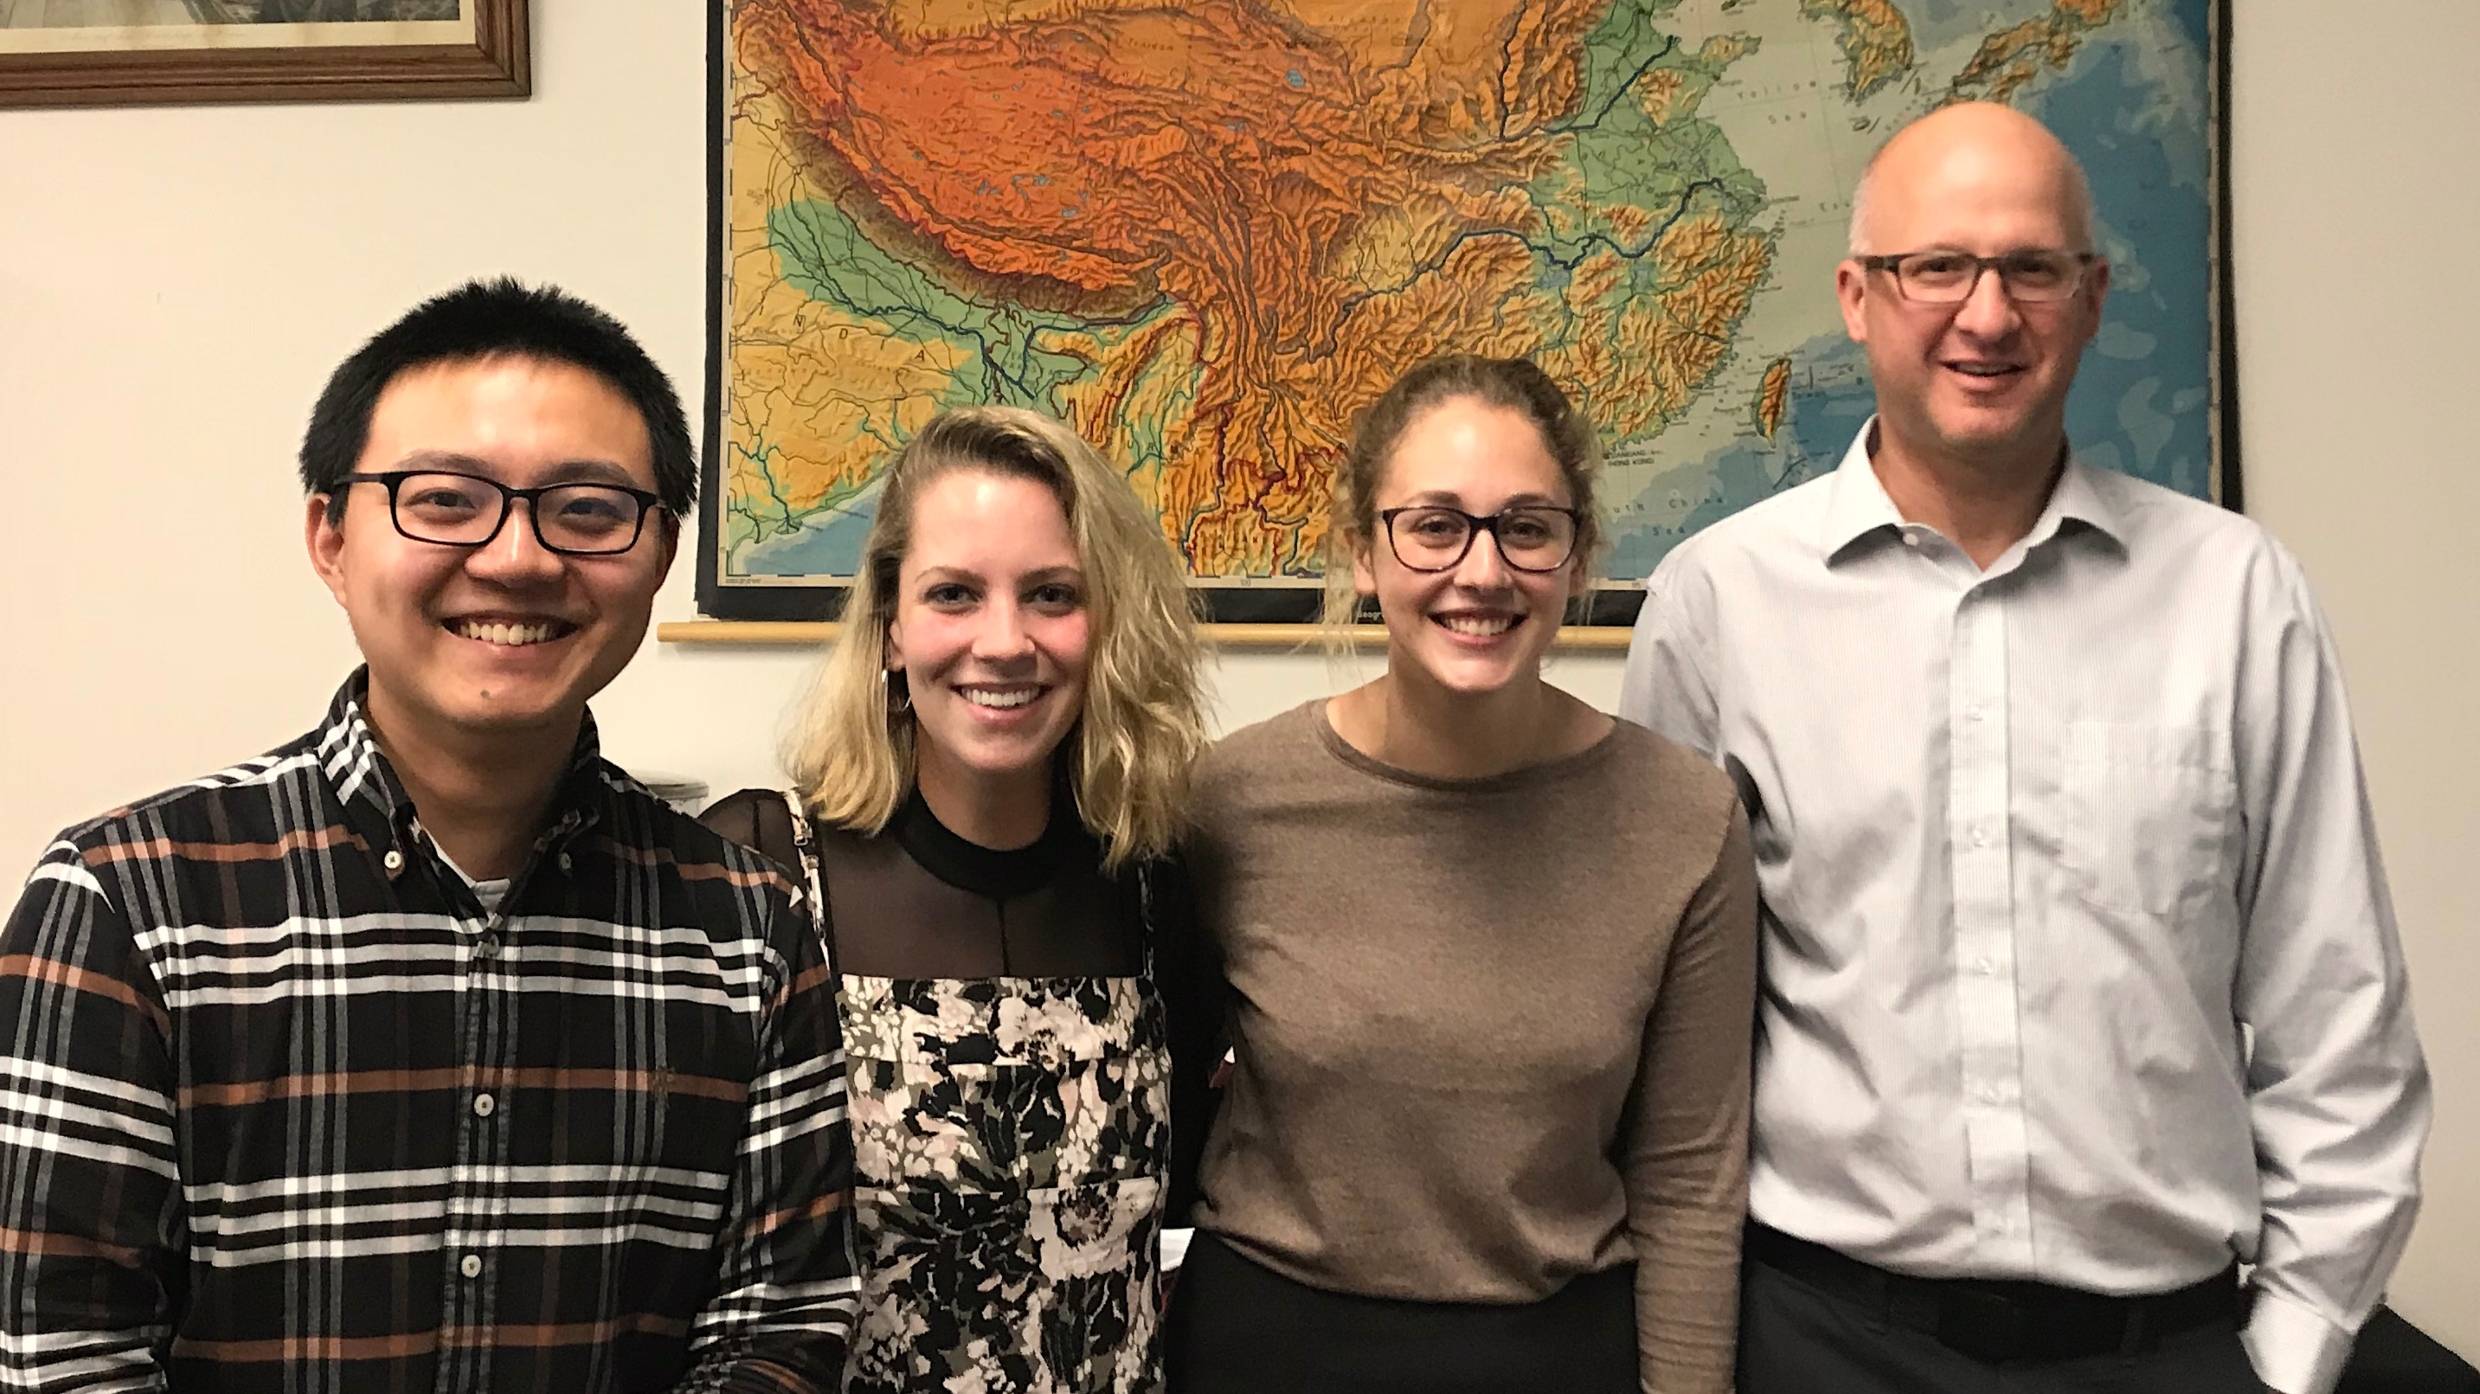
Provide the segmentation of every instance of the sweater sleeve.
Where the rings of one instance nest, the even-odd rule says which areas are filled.
[[[1637,1256],[1636,1287],[1640,1382],[1647,1394],[1724,1394],[1733,1384],[1740,1249],[1747,1194],[1757,897],[1747,819],[1734,801],[1715,864],[1690,898],[1674,937],[1658,997],[1645,1026],[1642,1052],[1621,1139],[1630,1232]]]

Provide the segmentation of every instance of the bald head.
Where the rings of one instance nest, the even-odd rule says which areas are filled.
[[[1898,131],[1872,161],[1855,200],[1852,257],[1836,267],[1835,287],[1848,335],[1866,351],[1878,408],[1875,465],[1913,479],[2009,479],[2030,488],[2047,478],[2065,438],[2064,410],[2083,351],[2099,328],[2111,271],[2094,247],[2090,198],[2075,159],[2040,123],[2001,105],[1967,104],[1942,109]]]
[[[1848,247],[1852,255],[1900,252],[1913,248],[1892,245],[1928,204],[1935,213],[2000,193],[2043,201],[2057,213],[2072,242],[2066,250],[2093,250],[2095,235],[2090,189],[2080,163],[2043,124],[2012,108],[1984,101],[1947,106],[1918,118],[1897,132],[1871,159],[1854,192]]]

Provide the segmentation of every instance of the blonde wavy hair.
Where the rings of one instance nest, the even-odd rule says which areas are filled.
[[[1039,412],[985,405],[941,412],[897,452],[883,474],[878,507],[840,628],[806,697],[792,709],[782,760],[802,803],[822,822],[871,834],[886,827],[915,780],[915,721],[889,704],[886,663],[889,635],[917,500],[933,482],[953,471],[976,471],[1037,481],[1059,497],[1085,577],[1091,632],[1083,712],[1059,752],[1081,821],[1102,843],[1106,868],[1163,855],[1181,832],[1191,767],[1205,744],[1203,647],[1184,573],[1172,548],[1125,479],[1065,425]]]

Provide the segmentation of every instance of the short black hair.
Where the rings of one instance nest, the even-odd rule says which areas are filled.
[[[404,372],[436,364],[512,356],[568,364],[599,376],[639,410],[648,431],[657,494],[676,517],[686,519],[696,500],[697,474],[687,421],[674,386],[625,327],[604,311],[553,286],[528,287],[509,277],[469,282],[426,301],[368,340],[334,371],[316,402],[299,453],[300,474],[307,493],[329,495],[341,505],[341,480],[355,469],[366,446],[375,405],[388,385]]]

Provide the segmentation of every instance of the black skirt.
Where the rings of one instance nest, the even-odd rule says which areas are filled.
[[[1540,1303],[1506,1305],[1405,1301],[1328,1292],[1277,1275],[1200,1230],[1179,1272],[1165,1326],[1168,1394],[1611,1394],[1634,1394],[1639,1389],[1632,1264],[1579,1277]]]

